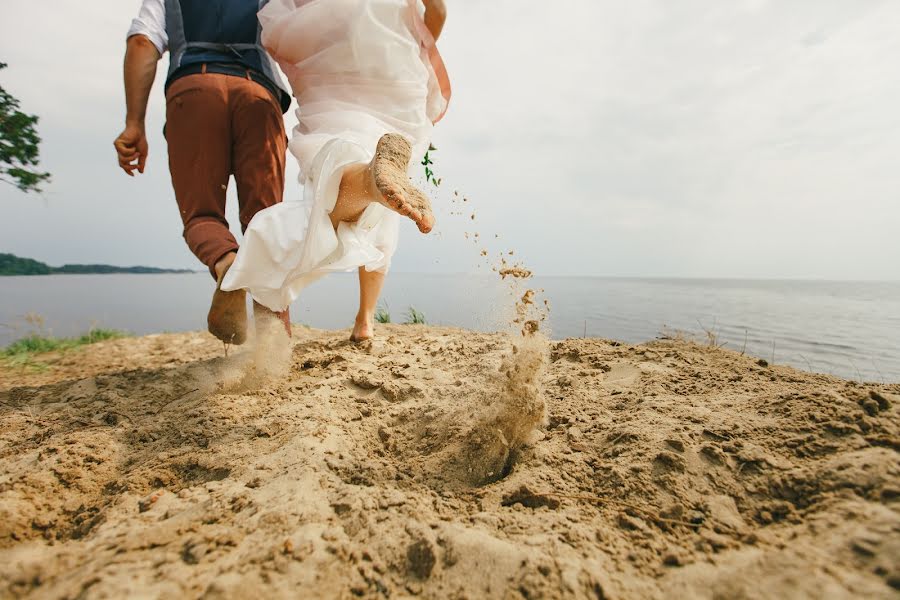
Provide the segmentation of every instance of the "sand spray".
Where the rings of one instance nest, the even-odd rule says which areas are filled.
[[[292,356],[292,342],[286,331],[283,323],[277,318],[257,312],[255,328],[256,334],[247,350],[226,356],[207,367],[206,371],[197,377],[197,382],[203,390],[223,392],[243,392],[258,389],[266,384],[286,377],[290,371]]]
[[[482,398],[475,408],[473,423],[455,442],[442,470],[465,485],[483,485],[496,481],[509,474],[523,448],[541,437],[540,428],[546,424],[547,410],[541,383],[543,373],[549,361],[549,342],[543,326],[551,309],[547,300],[541,298],[544,290],[531,288],[526,285],[533,275],[532,271],[514,259],[515,252],[507,249],[492,258],[483,246],[480,232],[466,232],[465,237],[478,246],[482,263],[479,267],[488,266],[508,288],[510,302],[496,306],[498,319],[507,329],[509,348],[498,368],[489,379]],[[272,381],[286,377],[290,370],[292,355],[292,343],[279,319],[262,319],[256,328],[258,334],[250,349],[223,360],[214,367],[208,378],[221,391],[234,392],[258,388]],[[465,214],[468,222],[475,223],[475,212],[455,211],[450,214]],[[454,203],[464,205],[469,201],[455,193]]]
[[[515,251],[509,250],[498,254],[490,268],[509,286],[510,296],[515,299],[512,306],[506,305],[498,307],[507,326],[510,349],[503,359],[491,386],[486,390],[484,410],[476,417],[476,424],[468,433],[464,442],[460,465],[465,467],[465,478],[470,485],[483,485],[498,480],[510,472],[520,452],[524,447],[540,438],[539,429],[547,423],[547,408],[541,385],[542,376],[549,360],[549,341],[542,329],[550,310],[549,301],[540,298],[543,292],[525,286],[534,273],[519,262],[514,262]],[[457,208],[468,207],[469,200],[455,191],[453,201]],[[477,232],[466,232],[464,237],[481,247],[481,234]],[[450,213],[467,216],[469,221],[474,222],[476,217],[475,211],[457,210]],[[480,247],[479,255],[483,260],[490,261],[488,249]]]

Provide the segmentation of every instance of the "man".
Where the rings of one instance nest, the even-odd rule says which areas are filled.
[[[145,129],[145,114],[159,59],[168,48],[171,60],[165,86],[167,107],[164,132],[168,145],[170,173],[188,247],[218,281],[208,316],[209,331],[225,343],[240,344],[246,340],[247,318],[245,291],[224,292],[220,288],[222,279],[234,260],[238,246],[225,218],[226,193],[229,177],[233,175],[237,186],[242,232],[258,211],[281,201],[283,195],[286,143],[282,114],[288,109],[291,99],[264,48],[259,44],[260,28],[256,13],[268,0],[145,0],[128,33],[124,70],[126,105],[126,127],[114,142],[120,167],[130,176],[144,172],[148,151]],[[273,313],[254,302],[257,329],[268,314],[279,317],[290,334],[289,312]]]

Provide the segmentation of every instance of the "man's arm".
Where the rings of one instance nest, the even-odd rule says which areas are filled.
[[[143,174],[148,152],[148,146],[145,131],[145,116],[150,92],[155,78],[158,62],[161,57],[157,48],[145,35],[133,35],[128,39],[124,65],[124,78],[126,102],[126,127],[114,142],[118,156],[119,166],[130,176],[134,176],[134,169]]]
[[[431,33],[435,40],[439,38],[445,22],[447,13],[445,4],[443,0],[423,0],[425,6],[424,21],[427,28]]]

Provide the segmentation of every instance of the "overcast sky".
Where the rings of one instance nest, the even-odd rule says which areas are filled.
[[[448,0],[449,18],[440,46],[455,89],[450,111],[434,133],[436,171],[444,184],[432,193],[440,222],[435,234],[423,239],[411,223],[403,225],[395,270],[473,272],[482,246],[493,252],[511,249],[539,274],[642,276],[861,279],[900,279],[900,3],[895,0],[564,0],[554,3],[525,0]],[[0,73],[0,84],[21,100],[25,111],[39,115],[43,162],[54,178],[43,197],[28,196],[0,183],[0,250],[57,264],[71,262],[201,268],[185,246],[167,171],[161,77],[154,88],[148,118],[150,157],[146,174],[131,180],[117,168],[112,143],[125,118],[121,71],[125,32],[141,1],[4,0],[0,12],[0,60],[11,65]],[[454,189],[468,197],[477,219],[450,214]],[[286,197],[300,196],[295,165],[290,165]],[[464,237],[477,231],[487,243],[476,246]]]

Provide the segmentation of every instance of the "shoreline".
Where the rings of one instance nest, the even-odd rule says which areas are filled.
[[[205,273],[205,271],[189,270],[164,270],[142,271],[133,271],[121,270],[123,271],[87,272],[62,272],[40,273],[28,274],[0,273],[0,277],[19,277],[26,278],[56,276],[101,275],[191,275],[201,273]]]
[[[859,373],[856,379],[814,369],[807,360],[803,363],[774,361],[759,354],[737,349],[732,342],[723,343],[718,341],[718,335],[710,336],[710,332],[685,331],[677,329],[669,329],[664,326],[655,338],[639,341],[629,341],[598,336],[552,337],[548,338],[551,343],[558,343],[577,340],[591,340],[631,347],[642,346],[659,342],[670,341],[681,342],[737,354],[755,361],[764,367],[777,366],[794,369],[809,375],[819,375],[835,379],[850,381],[864,385],[900,385],[900,380],[894,381],[886,380],[883,374],[879,373],[880,381],[863,378]],[[79,347],[67,350],[47,353],[43,356],[36,354],[30,355],[41,365],[40,369],[53,368],[58,363],[66,367],[72,362],[66,359],[66,353],[83,349]],[[124,339],[132,340],[162,336],[206,336],[207,332],[194,330],[160,332],[156,333],[134,334],[125,330],[116,330]],[[428,323],[428,327],[466,331],[482,335],[506,335],[501,331],[472,330],[452,325],[436,324]],[[15,376],[15,369],[3,364],[3,357],[0,353],[0,390],[4,380]],[[344,330],[327,330],[294,323],[295,330],[322,333],[330,331],[336,333]],[[28,371],[20,368],[18,374],[30,381]],[[410,324],[393,323],[389,326],[409,326]],[[16,339],[11,339],[10,344],[15,343]],[[49,364],[41,359],[49,359]],[[821,346],[828,347],[828,343]]]
[[[748,336],[747,351],[772,362],[772,344],[776,342],[775,363],[867,381],[900,381],[900,350],[892,334],[900,324],[900,286],[824,285],[728,284],[716,285],[535,278],[528,286],[543,290],[552,307],[546,327],[554,339],[600,336],[635,343],[658,338],[665,328],[697,333],[687,335],[706,341],[705,328],[739,352]],[[164,331],[189,331],[204,328],[213,281],[205,274],[181,275],[101,277],[97,276],[0,279],[0,325],[0,343],[0,347],[31,331],[24,319],[29,311],[44,317],[45,329],[60,337],[72,337],[96,326],[129,331],[139,336]],[[395,273],[386,283],[383,299],[397,322],[412,305],[431,321],[482,331],[502,330],[509,317],[504,312],[516,299],[494,273],[478,279],[438,276],[423,278]],[[336,329],[349,325],[348,316],[356,314],[356,278],[351,274],[317,282],[291,310],[295,321],[321,328]]]

